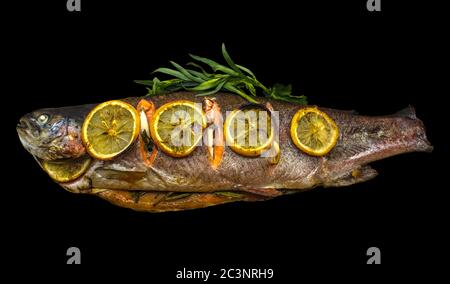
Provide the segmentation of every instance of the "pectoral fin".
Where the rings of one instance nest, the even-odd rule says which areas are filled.
[[[352,171],[345,175],[335,180],[330,181],[323,184],[323,187],[339,187],[352,185],[357,183],[364,182],[373,178],[378,175],[377,171],[373,169],[370,166],[367,165],[360,167],[352,170]]]
[[[112,179],[125,180],[129,180],[133,181],[138,180],[143,178],[146,174],[145,172],[135,171],[124,171],[109,169],[101,168],[99,168],[94,171],[97,173],[101,176],[105,178]]]
[[[175,194],[155,192],[135,192],[120,190],[104,190],[100,191],[97,191],[96,195],[116,205],[139,211],[154,212],[176,211],[183,210],[200,208],[237,201],[261,201],[269,198],[253,194],[242,192],[238,194],[233,192],[232,194],[220,193],[177,193]]]
[[[257,195],[265,197],[276,197],[282,195],[283,193],[278,190],[274,188],[245,188],[240,190]]]

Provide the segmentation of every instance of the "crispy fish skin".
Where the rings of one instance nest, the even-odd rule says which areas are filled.
[[[346,186],[373,178],[377,173],[366,164],[371,162],[399,154],[418,151],[431,152],[432,148],[426,137],[424,125],[415,115],[414,109],[409,107],[395,115],[371,117],[358,115],[353,112],[319,108],[330,116],[336,123],[340,131],[339,139],[334,149],[323,157],[313,157],[302,152],[292,142],[289,131],[292,117],[302,106],[262,98],[258,100],[264,105],[270,104],[272,109],[279,112],[279,143],[281,151],[279,162],[275,165],[266,157],[245,157],[235,153],[228,147],[224,147],[222,159],[219,166],[213,168],[208,158],[208,147],[204,145],[197,147],[191,155],[183,158],[173,158],[159,150],[150,166],[143,161],[140,151],[140,138],[125,152],[108,161],[94,161],[88,171],[77,181],[60,185],[72,192],[93,193],[118,205],[144,211],[165,211],[198,208],[238,200],[255,200],[272,198],[288,191],[303,191],[319,185],[328,187],[335,186]],[[174,203],[161,203],[158,208],[151,207],[149,202],[133,202],[131,191],[150,193],[142,200],[152,200],[151,196],[156,196],[160,193],[175,192],[195,193],[184,199],[179,206]],[[94,105],[75,107],[73,111],[62,112],[58,109],[48,109],[37,111],[22,118],[27,127],[34,125],[28,122],[44,111],[55,117],[69,117],[81,125],[88,112]],[[219,105],[224,118],[227,111],[232,111],[249,103],[237,95],[226,93],[219,93],[214,96],[215,103]],[[156,109],[167,102],[183,99],[202,103],[204,99],[188,92],[176,93],[145,98],[153,103]],[[23,124],[18,131],[25,148],[35,156],[32,140],[40,140],[36,133],[27,134]],[[214,193],[222,191],[227,192],[248,193],[232,199],[226,199]],[[123,99],[135,107],[142,98]],[[104,190],[98,193],[98,189]]]

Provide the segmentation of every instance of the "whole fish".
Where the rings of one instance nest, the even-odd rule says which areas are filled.
[[[117,205],[141,211],[158,212],[200,208],[235,201],[257,201],[270,199],[277,196],[307,190],[317,186],[330,187],[346,186],[369,180],[378,174],[369,166],[370,162],[403,153],[419,151],[430,152],[433,148],[427,140],[423,123],[416,117],[414,109],[409,107],[393,115],[371,117],[359,115],[352,111],[343,111],[324,108],[319,108],[334,120],[339,129],[339,137],[336,145],[327,155],[320,157],[311,156],[300,151],[292,141],[289,132],[292,117],[302,106],[285,102],[261,98],[259,103],[279,112],[279,162],[273,163],[269,157],[246,157],[238,154],[225,146],[220,153],[220,159],[211,156],[211,146],[205,145],[198,146],[189,156],[181,158],[171,157],[153,146],[149,160],[143,154],[143,139],[138,139],[124,152],[110,160],[104,161],[93,159],[85,173],[76,180],[59,184],[70,192],[96,195]],[[75,159],[88,155],[80,137],[80,130],[86,115],[97,105],[89,105],[37,110],[21,118],[17,128],[20,140],[26,150],[32,154],[41,165],[43,161],[61,161],[69,164]],[[173,100],[188,100],[201,103],[210,122],[230,111],[237,109],[247,104],[243,98],[229,93],[218,93],[211,97],[200,97],[188,91],[140,98],[129,98],[122,100],[136,107],[143,99],[151,103],[155,108]]]

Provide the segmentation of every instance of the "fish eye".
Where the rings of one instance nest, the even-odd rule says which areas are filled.
[[[46,114],[43,114],[39,115],[37,119],[39,123],[44,124],[48,121],[49,116]]]

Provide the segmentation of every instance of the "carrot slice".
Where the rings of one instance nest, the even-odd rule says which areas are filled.
[[[144,163],[148,167],[150,167],[154,161],[157,155],[158,150],[156,145],[151,141],[151,137],[149,131],[148,132],[149,127],[149,123],[155,111],[155,107],[153,103],[145,99],[141,99],[136,108],[141,117],[141,113],[145,113],[145,119],[141,118],[148,125],[141,125],[141,129],[139,137],[139,145],[141,157]],[[149,151],[148,143],[153,143],[151,151]]]

